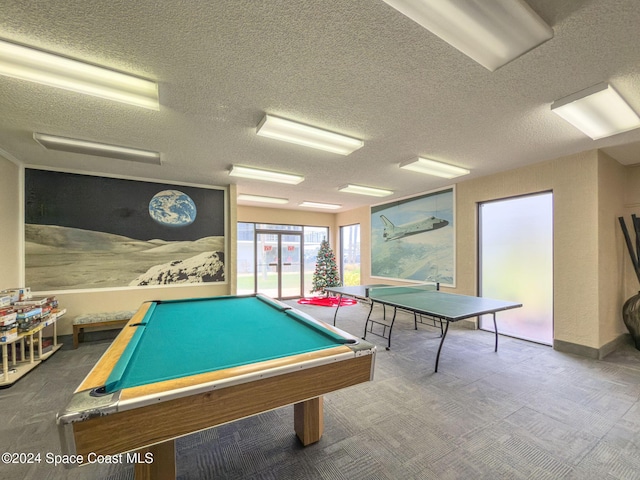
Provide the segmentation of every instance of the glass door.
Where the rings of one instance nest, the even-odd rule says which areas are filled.
[[[302,234],[290,234],[280,233],[280,258],[282,261],[280,268],[280,294],[278,298],[293,298],[302,296],[302,253],[301,244]]]
[[[523,304],[523,308],[500,312],[497,329],[503,334],[548,345],[553,344],[553,197],[551,192],[488,202],[480,204],[479,230],[480,260],[480,296],[515,301]],[[481,317],[480,328],[493,331],[492,316]]]
[[[278,264],[279,240],[278,234],[256,233],[256,240],[255,244],[256,250],[255,256],[256,262],[256,267],[255,271],[256,277],[256,291],[275,298],[279,297],[278,280],[279,275]]]
[[[256,264],[256,292],[280,299],[287,298],[293,298],[302,296],[302,234],[291,232],[256,230],[255,254]]]

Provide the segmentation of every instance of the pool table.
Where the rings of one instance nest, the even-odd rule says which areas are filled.
[[[373,345],[266,296],[248,295],[145,302],[127,324],[73,394],[70,403],[57,417],[63,454],[84,456],[127,454],[127,459],[135,459],[136,478],[175,478],[175,458],[174,439],[198,431],[294,403],[294,430],[303,445],[318,442],[323,430],[322,394],[372,380],[376,350]]]

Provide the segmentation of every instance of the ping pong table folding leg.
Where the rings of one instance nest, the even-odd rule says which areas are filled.
[[[338,311],[340,307],[343,296],[342,294],[339,294],[338,299],[338,301],[335,312],[334,311],[333,325],[336,326],[336,320]]]
[[[435,372],[438,372],[438,367],[441,350],[449,327],[449,322],[447,319],[446,324],[444,329],[444,333],[442,335],[440,344],[438,349],[435,366]],[[496,316],[496,312],[492,312],[493,318],[495,337],[495,345],[494,352],[497,352],[498,348],[498,340],[499,336],[497,327]]]
[[[435,372],[439,371],[438,370],[438,367],[441,350],[447,333],[448,332],[449,324],[450,323],[447,319],[446,323],[446,327],[445,325],[444,331],[441,337],[441,340],[437,353],[435,365]]]
[[[418,331],[418,325],[417,327],[418,319],[418,315],[420,318],[420,323],[425,324],[422,314],[418,314],[417,312],[414,312],[414,329]],[[432,326],[436,327],[436,322],[438,322],[440,327],[441,333],[441,337],[443,334],[443,322],[442,320],[438,320],[435,316],[430,319],[434,322]]]
[[[379,336],[388,340],[386,350],[390,350],[392,329],[396,318],[397,311],[397,307],[394,307],[394,311],[392,319],[389,325],[383,322],[371,319],[371,316],[375,302],[371,301],[370,309],[365,324],[363,339],[366,339],[367,332],[371,333],[377,336]],[[374,327],[374,323],[383,326],[382,334],[373,331]],[[383,321],[386,320],[386,309],[384,313]],[[385,304],[382,304],[383,308],[385,307]],[[388,336],[386,333],[388,328]],[[369,329],[369,324],[372,326]]]
[[[496,312],[493,312],[493,319],[495,335],[495,347],[494,352],[497,352],[498,348],[498,332],[496,318]]]
[[[374,305],[374,302],[370,300],[370,308],[366,321],[365,320],[364,333],[362,339],[366,339],[367,329],[370,320]]]
[[[397,311],[397,307],[394,307],[394,312],[393,317],[391,323],[389,327],[388,342],[388,346],[387,344],[386,350],[390,350],[391,340],[392,329],[395,322]]]

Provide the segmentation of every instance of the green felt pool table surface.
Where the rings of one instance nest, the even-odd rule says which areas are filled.
[[[320,326],[312,319],[284,305],[262,296],[225,296],[208,298],[152,302],[141,321],[127,327],[137,329],[108,378],[105,387],[107,393],[123,389],[279,358],[328,348],[354,342]]]
[[[293,404],[293,430],[303,446],[320,441],[323,430],[323,395],[373,380],[376,347],[337,328],[323,323],[302,312],[257,293],[249,296],[229,296],[144,303],[114,341],[75,391],[68,405],[57,417],[62,452],[71,455],[113,455],[134,450],[153,454],[153,464],[135,464],[135,478],[175,478],[175,439],[205,429]]]

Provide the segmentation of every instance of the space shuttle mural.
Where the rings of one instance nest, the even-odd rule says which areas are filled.
[[[438,282],[442,285],[455,286],[455,209],[455,198],[453,186],[416,196],[371,206],[371,277],[397,280],[421,282]]]
[[[431,216],[426,219],[420,220],[402,225],[396,226],[386,217],[383,215],[379,215],[384,225],[383,236],[385,242],[387,241],[399,239],[409,236],[427,232],[448,226],[449,222],[446,220]]]

